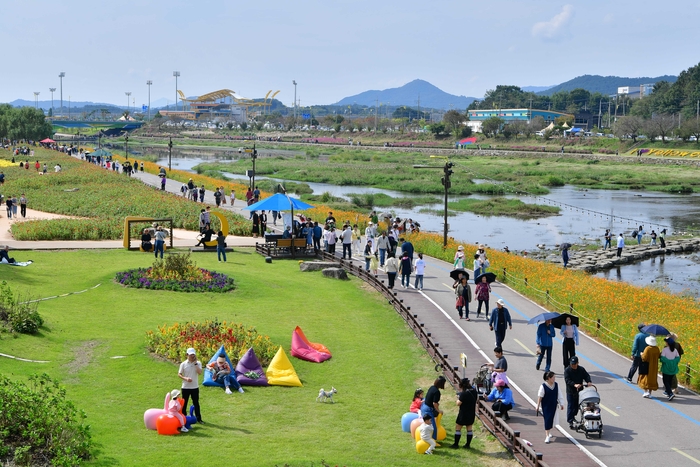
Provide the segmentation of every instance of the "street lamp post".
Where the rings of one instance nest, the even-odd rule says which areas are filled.
[[[60,111],[62,115],[63,110],[63,106],[62,87],[62,80],[64,76],[65,78],[65,72],[61,72],[59,73],[60,83],[60,98],[61,102]]]
[[[51,93],[52,107],[52,116],[55,116],[54,105],[54,100],[53,93],[55,92],[56,88],[49,88],[49,89]]]
[[[444,218],[443,241],[443,247],[447,248],[448,232],[448,191],[451,186],[450,176],[454,173],[451,169],[454,165],[445,156],[429,156],[432,158],[440,158],[446,160],[444,167],[436,166],[413,165],[414,168],[435,169],[443,169],[443,176],[441,180],[444,187]]]
[[[41,92],[34,92],[35,100],[35,109],[39,108],[38,107],[38,97],[40,93]]]
[[[129,107],[129,103],[130,97],[132,93],[130,92],[125,92],[125,94],[127,97],[127,111],[128,113],[130,109]]]
[[[151,112],[150,105],[150,91],[152,83],[151,79],[150,81],[149,79],[146,83],[148,87],[148,119],[150,122],[150,110]]]
[[[177,99],[178,84],[177,83],[179,75],[180,77],[180,72],[178,71],[174,71],[173,74],[174,78],[175,76],[176,81],[175,92],[176,90],[175,97],[175,111],[177,111],[178,110]]]
[[[128,160],[128,142],[129,138],[128,134],[125,134],[125,159]]]
[[[172,149],[173,145],[172,141],[172,137],[170,137],[168,145],[169,151],[168,163],[169,171],[171,170],[171,165]]]
[[[295,88],[294,95],[294,106],[293,108],[294,122],[296,125],[297,109],[296,111],[297,99],[297,83],[294,79],[293,82],[293,84]]]

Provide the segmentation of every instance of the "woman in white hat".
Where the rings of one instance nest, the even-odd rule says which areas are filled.
[[[652,336],[648,336],[644,339],[647,345],[641,356],[642,363],[639,368],[639,373],[638,386],[645,391],[642,397],[651,398],[651,391],[654,391],[658,389],[658,364],[660,356],[660,351],[657,345],[656,337]]]
[[[454,261],[453,265],[454,269],[464,269],[464,258],[465,256],[464,251],[464,247],[461,245],[459,245],[456,252],[454,257]]]

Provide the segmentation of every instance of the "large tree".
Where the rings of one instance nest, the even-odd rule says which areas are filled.
[[[461,131],[468,119],[466,115],[459,112],[455,110],[449,110],[443,117],[443,121],[445,125],[449,130],[455,137],[460,137],[462,132]]]
[[[677,117],[670,114],[654,114],[651,119],[647,120],[644,127],[648,138],[652,138],[661,137],[664,144],[666,141],[666,137],[670,135],[677,126]]]
[[[645,124],[645,121],[641,118],[637,116],[627,116],[619,119],[613,124],[613,134],[622,140],[626,137],[631,137],[635,143]]]
[[[501,118],[497,117],[490,117],[482,122],[482,133],[487,136],[495,137],[502,127],[504,122]]]
[[[30,107],[14,108],[8,104],[0,105],[0,137],[5,137],[11,140],[40,140],[53,135],[53,130],[52,125],[47,121],[42,110]]]

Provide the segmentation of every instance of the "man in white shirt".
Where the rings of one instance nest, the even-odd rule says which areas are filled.
[[[423,254],[419,252],[418,256],[418,260],[414,263],[414,268],[416,275],[415,283],[414,287],[418,290],[423,290],[423,281],[425,266],[426,263],[423,259]]]
[[[375,244],[376,242],[374,240],[376,236],[376,225],[375,227],[373,223],[371,220],[368,224],[367,228],[365,229],[365,233],[366,241],[368,240],[372,240],[372,245],[373,251],[371,252],[377,251],[373,248],[375,248]]]
[[[389,239],[386,235],[386,230],[377,238],[377,249],[379,252],[380,266],[384,268],[386,252],[390,247]]]
[[[617,258],[621,257],[622,251],[625,245],[625,243],[624,238],[622,233],[620,233],[617,240]]]
[[[334,227],[330,227],[330,231],[329,229],[325,234],[325,238],[327,243],[327,252],[333,255],[335,254],[335,248],[337,240],[337,236]]]
[[[182,412],[187,417],[187,407],[190,396],[192,398],[192,405],[194,406],[196,419],[199,423],[203,424],[201,416],[199,401],[199,392],[198,377],[203,371],[201,362],[197,360],[195,348],[187,348],[187,360],[181,363],[179,368],[178,375],[182,381],[182,394],[184,401]]]
[[[346,225],[341,235],[343,251],[342,259],[346,259],[346,251],[347,253],[347,259],[352,260],[352,229],[350,225]]]

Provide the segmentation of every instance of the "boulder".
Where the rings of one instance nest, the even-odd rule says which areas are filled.
[[[328,268],[322,270],[323,277],[333,278],[341,280],[347,280],[349,279],[346,272],[343,268],[334,267]]]
[[[300,272],[315,271],[322,270],[328,268],[337,268],[338,264],[333,262],[327,262],[313,261],[309,262],[300,262]]]

